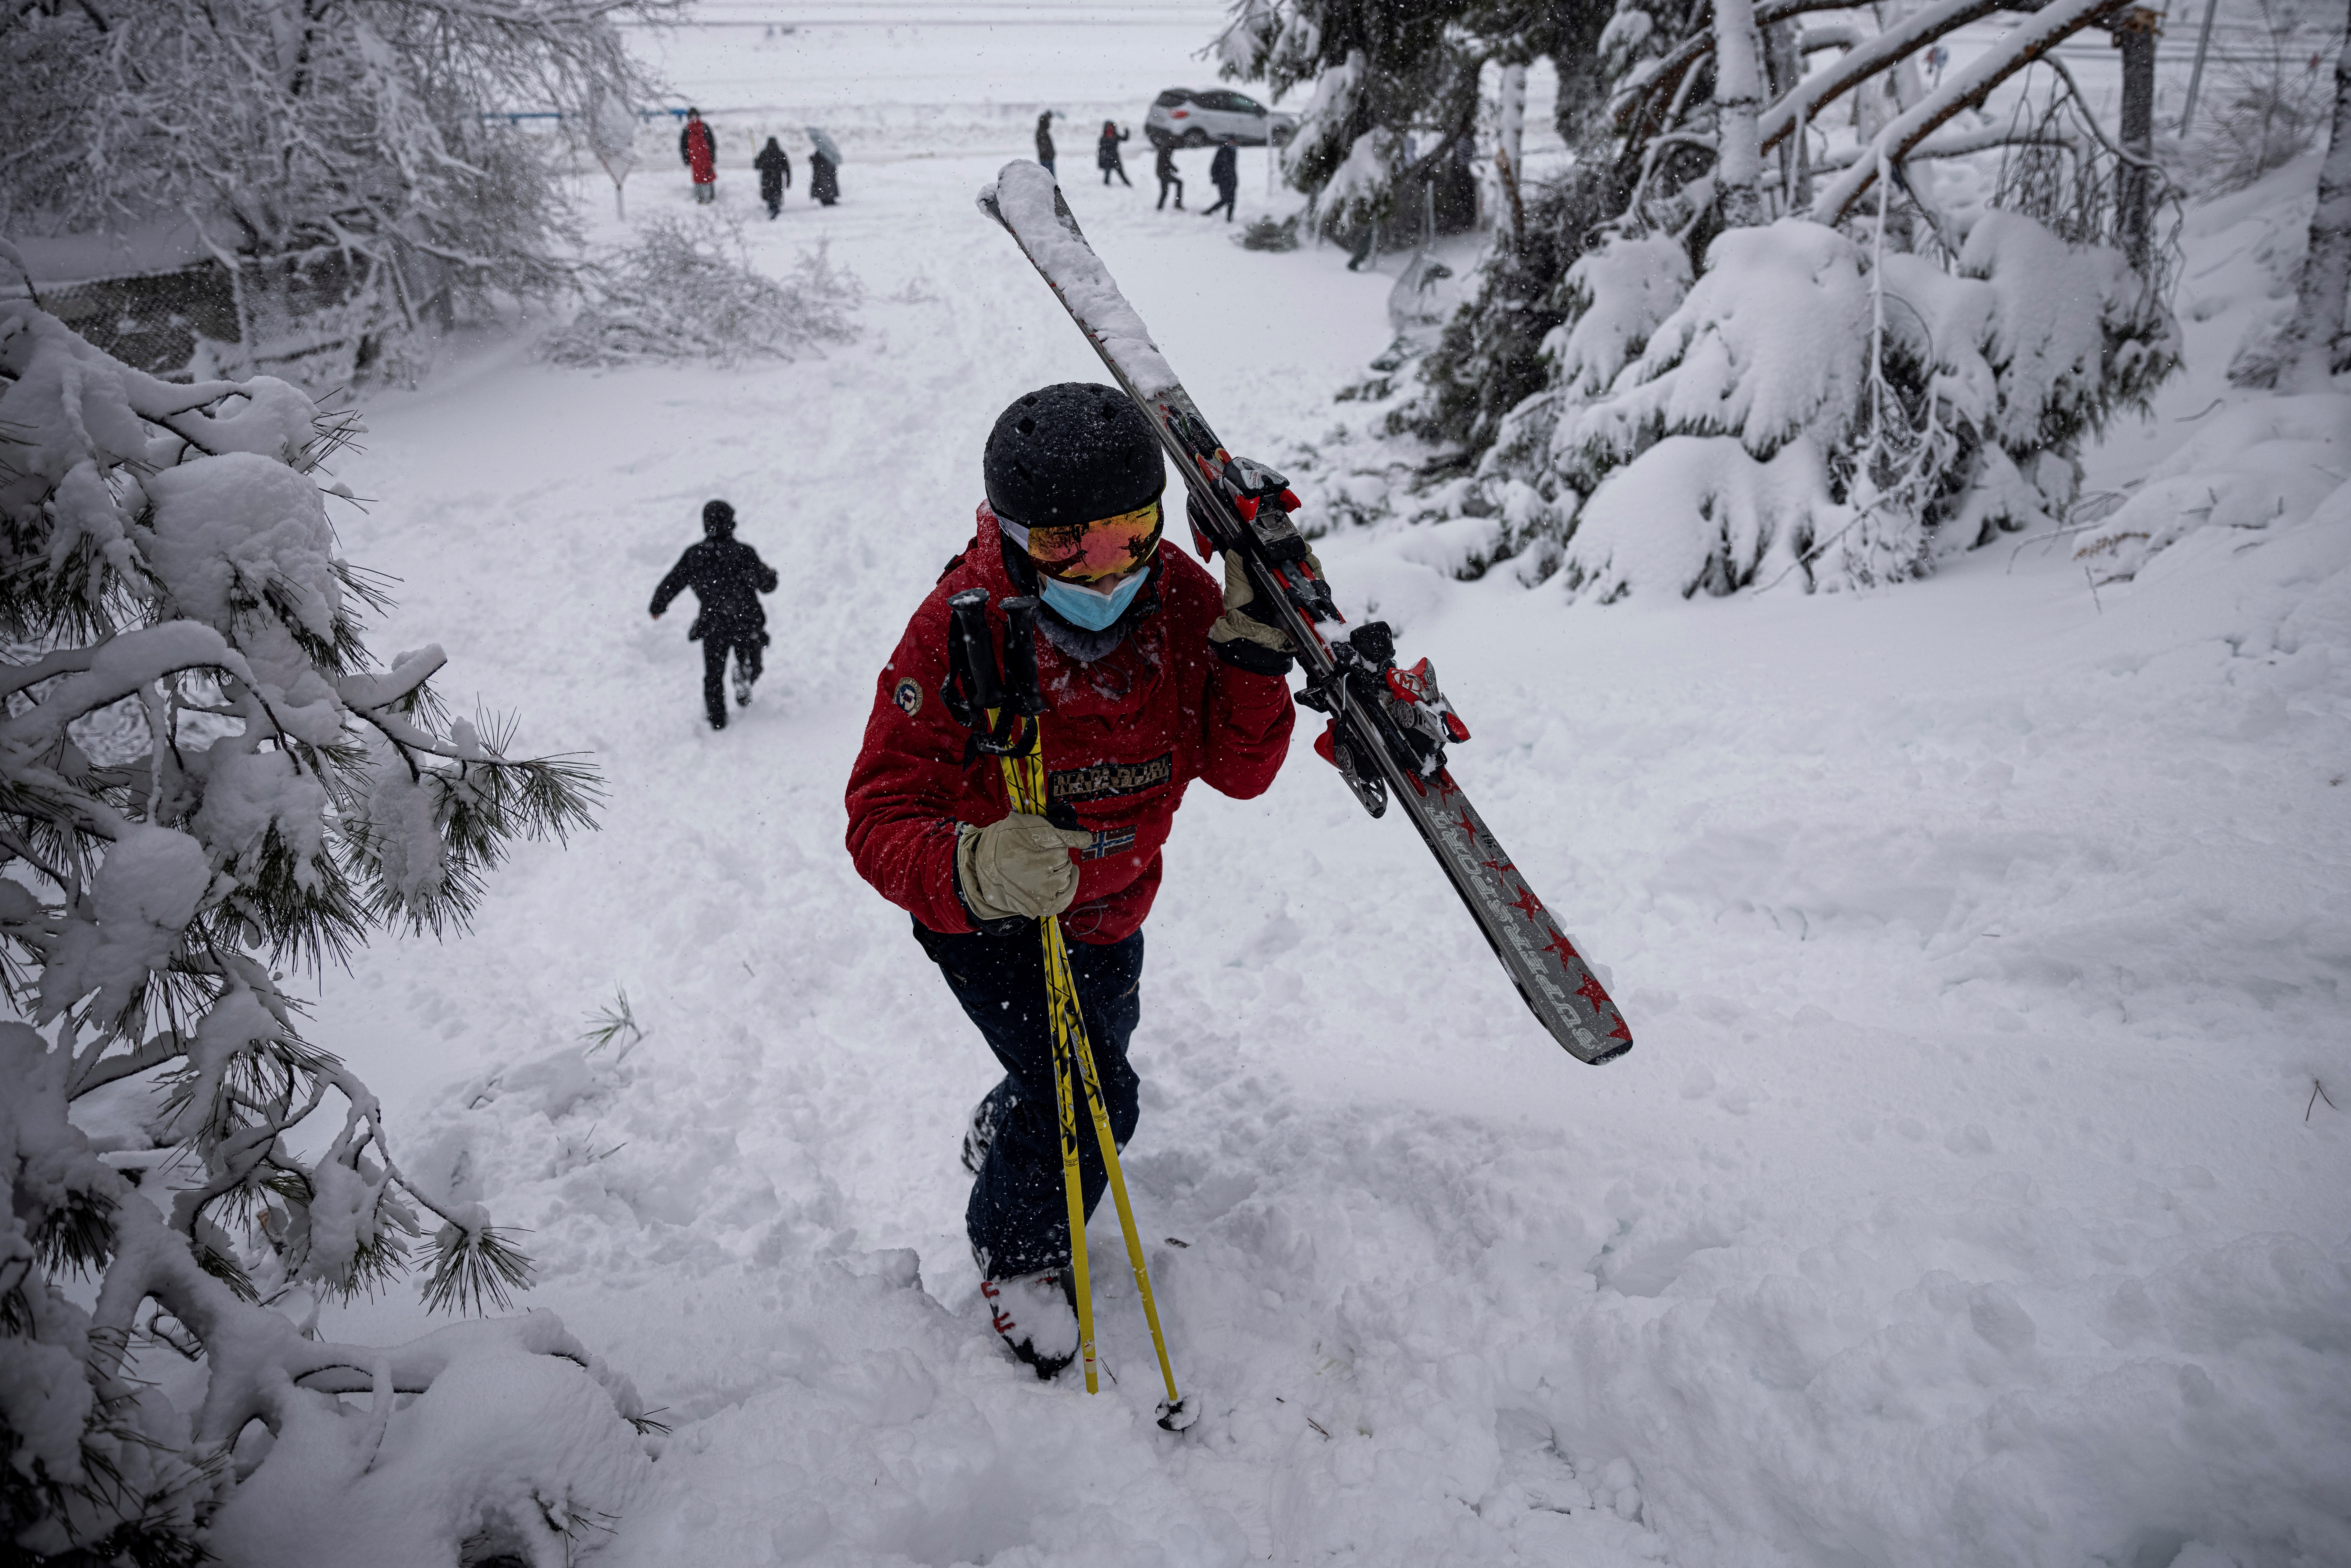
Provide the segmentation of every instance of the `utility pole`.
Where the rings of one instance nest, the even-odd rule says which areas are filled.
[[[2189,132],[2194,113],[2213,27],[2218,0],[2208,0],[2200,28],[2198,45],[2186,97],[2179,134],[2184,138]]]
[[[2148,271],[2152,251],[2153,132],[2157,41],[2160,34],[2161,14],[2149,8],[2137,7],[2123,14],[2113,26],[2113,39],[2122,53],[2122,93],[2119,143],[2123,156],[2116,172],[2117,232],[2126,257],[2137,271]]]

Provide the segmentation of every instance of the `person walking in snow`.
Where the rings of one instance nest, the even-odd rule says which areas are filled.
[[[679,145],[681,159],[689,170],[695,203],[707,204],[715,200],[716,164],[715,135],[695,108],[688,108],[685,123],[681,131]]]
[[[770,136],[753,162],[759,175],[761,199],[766,203],[771,221],[779,215],[784,193],[792,183],[792,172],[789,157],[776,137]]]
[[[1098,143],[1097,162],[1103,174],[1103,183],[1107,188],[1113,174],[1124,184],[1131,188],[1132,183],[1123,170],[1121,143],[1131,139],[1131,132],[1121,131],[1113,120],[1105,120]]]
[[[1210,168],[1210,180],[1218,192],[1219,201],[1202,215],[1214,215],[1221,207],[1228,223],[1233,219],[1238,184],[1238,162],[1235,139],[1228,135],[1222,141],[1213,158]]]
[[[843,161],[841,152],[830,136],[820,127],[810,125],[804,127],[811,144],[810,195],[826,208],[831,206],[840,197],[837,172]]]
[[[735,509],[724,499],[712,499],[703,507],[704,539],[689,547],[654,591],[650,609],[656,622],[680,592],[691,588],[697,597],[698,613],[687,635],[704,645],[704,700],[710,727],[722,731],[727,725],[725,685],[728,653],[735,655],[734,695],[737,706],[748,706],[753,686],[762,673],[766,617],[758,595],[775,591],[779,578],[751,546],[735,539]]]
[[[847,847],[862,876],[913,917],[913,934],[1005,1071],[974,1112],[963,1151],[975,1179],[965,1218],[995,1326],[1013,1354],[1050,1379],[1079,1348],[1040,921],[1060,919],[1113,1136],[1123,1145],[1137,1126],[1139,1082],[1126,1049],[1141,1015],[1142,926],[1158,890],[1171,821],[1194,780],[1239,800],[1264,792],[1286,757],[1293,722],[1286,636],[1251,612],[1249,582],[1228,553],[1224,585],[1162,539],[1165,464],[1151,423],[1118,390],[1068,382],[1021,396],[998,420],[986,443],[977,532],[926,594],[879,678],[862,746],[847,784]],[[1040,720],[1050,809],[1045,817],[1010,811],[999,765],[946,709],[950,595],[977,588],[992,606],[1016,592],[1040,597],[1035,663],[1049,710]],[[1107,1180],[1093,1138],[1079,1140],[1084,1209],[1091,1213]],[[992,637],[1000,643],[1006,622],[990,608]]]
[[[1176,211],[1183,211],[1183,183],[1175,161],[1173,143],[1158,142],[1155,149],[1155,172],[1159,187],[1158,201],[1155,210],[1164,209],[1167,203],[1171,185],[1174,193]]]
[[[1050,132],[1051,110],[1040,111],[1038,117],[1035,133],[1035,143],[1038,162],[1050,173],[1055,173],[1055,146]]]

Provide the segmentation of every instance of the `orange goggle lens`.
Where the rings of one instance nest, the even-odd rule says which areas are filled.
[[[1081,524],[1029,529],[1026,552],[1041,572],[1062,580],[1085,583],[1128,572],[1151,561],[1163,529],[1162,507],[1157,499],[1132,512]]]

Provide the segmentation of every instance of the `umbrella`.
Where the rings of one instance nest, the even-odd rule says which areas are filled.
[[[826,132],[815,126],[807,126],[806,132],[819,152],[828,161],[838,166],[843,162],[839,150]]]

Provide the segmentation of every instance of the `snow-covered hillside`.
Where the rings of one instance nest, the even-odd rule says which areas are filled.
[[[1886,592],[1573,606],[1497,575],[1458,583],[1441,530],[1337,535],[1319,547],[1350,611],[1374,610],[1436,664],[1476,734],[1455,768],[1549,903],[1612,973],[1639,1044],[1608,1068],[1580,1067],[1535,1029],[1404,823],[1367,821],[1306,743],[1260,800],[1189,800],[1147,938],[1142,1128],[1126,1158],[1178,1373],[1207,1414],[1180,1438],[1155,1427],[1151,1349],[1122,1269],[1096,1270],[1113,1386],[1041,1385],[998,1348],[962,1239],[961,1124],[996,1069],[905,928],[847,863],[841,792],[883,658],[938,570],[969,536],[982,435],[1013,394],[1099,367],[973,193],[1026,139],[1017,120],[998,150],[845,166],[843,204],[749,224],[754,256],[780,274],[817,238],[866,287],[860,341],[775,368],[569,372],[487,348],[368,406],[368,450],[339,471],[373,506],[340,522],[349,557],[401,578],[381,647],[429,631],[536,747],[591,748],[611,791],[600,834],[518,854],[465,939],[379,946],[325,988],[314,1031],[385,1091],[407,1168],[528,1229],[546,1306],[673,1424],[649,1502],[583,1539],[606,1564],[1594,1563],[2278,1564],[2351,1562],[2351,506],[2341,417],[2297,426],[2295,456],[2328,476],[2309,519],[2190,533],[2128,580],[2094,587],[2068,538],[2003,544]],[[1286,464],[1332,422],[1331,395],[1384,344],[1387,277],[1348,275],[1332,251],[1250,255],[1197,217],[1095,183],[1071,134],[1072,207],[1226,437]],[[644,602],[716,495],[783,577],[758,705],[719,736],[698,717],[698,653]],[[2190,229],[2190,375],[2093,473],[2119,489],[2182,444],[2269,283],[2258,254],[2292,183]],[[405,1292],[329,1314],[337,1338],[390,1342],[428,1326]],[[688,206],[683,172],[655,162],[630,184],[637,218]],[[623,988],[643,1033],[590,1051],[580,1035]],[[1261,155],[1244,153],[1240,218],[1264,207]]]

